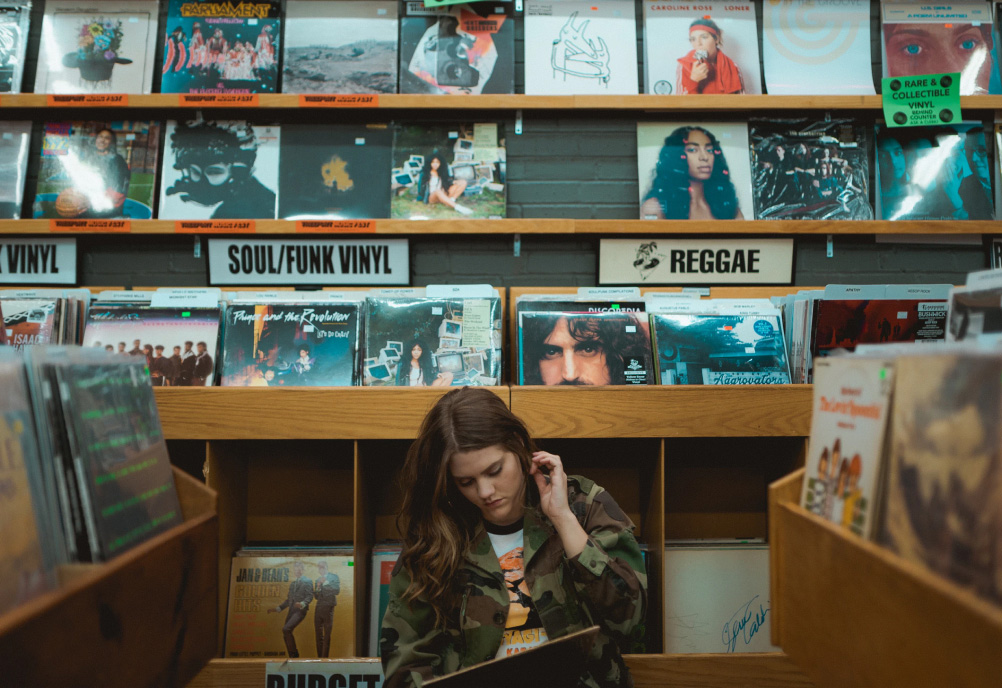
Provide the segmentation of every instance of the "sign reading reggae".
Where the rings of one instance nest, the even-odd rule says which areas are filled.
[[[960,73],[954,73],[922,75],[882,78],[882,93],[884,118],[888,127],[919,126],[930,126],[961,121],[960,102]]]

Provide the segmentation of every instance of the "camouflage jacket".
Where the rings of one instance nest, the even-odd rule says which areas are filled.
[[[549,638],[553,639],[597,624],[603,629],[578,684],[592,688],[633,687],[633,682],[620,653],[630,651],[643,639],[647,597],[647,580],[642,555],[633,533],[633,524],[608,493],[590,480],[576,476],[568,477],[568,496],[571,508],[589,537],[584,552],[568,560],[561,541],[550,521],[537,509],[527,509],[523,521],[523,555],[526,580],[536,609]],[[425,680],[494,658],[502,642],[510,600],[500,566],[489,538],[481,523],[474,536],[464,566],[455,578],[463,590],[460,608],[456,609],[444,628],[436,628],[433,609],[421,599],[405,603],[401,598],[411,579],[399,559],[390,584],[389,603],[382,622],[381,654],[387,688],[421,686]]]

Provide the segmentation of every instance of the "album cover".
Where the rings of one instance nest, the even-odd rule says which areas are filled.
[[[59,299],[41,298],[36,299],[2,298],[0,302],[3,318],[3,332],[7,344],[19,350],[29,345],[57,343]]]
[[[501,339],[502,315],[499,297],[482,298],[383,297],[367,297],[364,333],[366,343],[363,364],[363,385],[370,386],[493,386],[500,384],[502,363]]]
[[[384,0],[344,0],[326,3],[313,0],[289,0],[286,4],[282,92],[287,93],[395,93],[397,84],[398,8],[396,2]]]
[[[35,93],[71,94],[86,93],[151,93],[159,9],[157,0],[46,0],[34,88]]]
[[[813,0],[777,0],[763,3],[763,60],[766,91],[773,95],[871,95],[875,93],[871,63],[870,20],[870,0],[841,0],[837,3],[820,3]]]
[[[220,319],[219,308],[154,308],[148,305],[106,302],[93,304],[88,315],[81,346],[100,349],[112,344],[117,355],[140,357],[149,368],[149,373],[154,386],[213,386]]]
[[[617,301],[594,299],[576,299],[571,295],[543,295],[535,294],[519,296],[516,302],[516,312],[523,312],[533,311],[540,312],[592,313],[605,312],[645,312],[647,305],[645,301],[632,299]]]
[[[29,33],[29,24],[32,3],[28,0],[0,3],[0,92],[11,93],[19,93],[21,89],[26,49]]]
[[[603,0],[599,3],[576,0],[529,0],[525,5],[524,31],[525,93],[531,95],[636,95],[638,91],[636,10],[632,0]]]
[[[389,216],[390,195],[385,191],[391,184],[390,176],[393,132],[386,125],[310,124],[282,125],[279,170],[279,217],[285,219],[331,218],[335,219],[384,218]]]
[[[225,219],[276,219],[280,148],[280,128],[276,126],[258,126],[242,120],[217,121],[199,120],[185,122],[168,120],[166,129],[158,215],[162,219],[188,220]]]
[[[653,346],[655,351],[659,383],[665,385],[790,384],[789,365],[779,316],[766,314],[738,315],[679,313],[657,313],[650,316]]]
[[[519,385],[655,385],[655,370],[651,355],[651,339],[646,314],[609,311],[597,313],[535,312],[529,311],[518,314]]]
[[[912,127],[890,128],[878,123],[876,137],[877,159],[876,182],[878,189],[876,196],[878,215],[885,220],[994,220],[993,194],[991,187],[991,175],[983,125],[979,121],[929,127]]]
[[[400,48],[399,93],[468,94],[514,94],[514,6],[509,2],[467,4],[430,8],[413,0],[404,3],[404,13],[400,21]]]
[[[506,214],[506,149],[503,129],[496,122],[452,125],[407,125],[398,127],[394,134],[390,213],[391,218],[409,219],[505,218]]]
[[[280,555],[273,551],[269,557],[247,552],[232,559],[228,610],[226,622],[225,657],[283,657],[318,658],[354,656],[355,618],[354,559],[352,555],[304,553],[290,551]]]
[[[892,444],[888,461],[886,499],[878,541],[903,557],[924,566],[997,605],[1002,605],[1002,502],[999,498],[999,487],[1002,483],[1002,450],[1000,446],[999,419],[1002,413],[999,382],[1002,377],[1002,359],[996,354],[981,355],[972,353],[904,356],[898,358],[891,423]]]
[[[814,303],[813,332],[810,345],[812,356],[825,356],[835,349],[853,350],[858,344],[870,344],[923,341],[940,341],[946,338],[947,312],[947,301],[938,299],[922,300],[884,299],[860,300],[821,299]]]
[[[33,213],[34,218],[96,219],[116,218],[147,219],[152,217],[159,148],[160,123],[153,121],[117,121],[51,122],[45,124]]]
[[[869,125],[852,118],[821,120],[802,119],[755,119],[750,122],[751,163],[756,217],[762,219],[873,220],[873,211],[869,199],[870,160],[872,141]]]
[[[381,657],[380,638],[381,625],[389,600],[389,588],[393,569],[402,550],[400,543],[385,543],[376,545],[373,549],[371,560],[371,567],[369,611],[369,622],[368,657]]]
[[[357,370],[361,303],[307,303],[263,304],[233,303],[226,309],[222,349],[221,386],[349,386],[358,384]]]
[[[281,0],[257,0],[253,2],[221,3],[210,0],[169,0],[161,75],[161,93],[221,94],[226,93],[273,93],[277,92],[279,44],[281,33]]]
[[[25,185],[32,126],[32,121],[2,121],[0,125],[0,219],[20,219]],[[2,36],[2,25],[0,25],[0,36]]]
[[[711,94],[761,94],[760,55],[755,5],[751,0],[701,2],[696,6],[685,4],[667,4],[661,0],[644,0],[644,70],[645,93],[662,95]]]
[[[893,359],[858,356],[842,356],[818,359],[814,367],[813,412],[807,462],[800,503],[805,509],[868,539],[872,538],[880,491],[885,437],[894,378]]]
[[[881,3],[882,19],[882,60],[884,77],[905,77],[950,72],[960,72],[960,95],[999,94],[1002,90],[996,58],[996,50],[992,18],[992,4],[988,2],[969,2],[929,5],[895,2]]]
[[[662,123],[639,122],[637,126],[638,168],[641,219],[688,219],[711,220],[754,219],[748,133],[748,126],[745,122],[735,123],[678,122]]]
[[[976,339],[982,335],[1002,335],[1002,288],[979,289],[968,287],[958,287],[951,290],[948,313],[949,313],[947,340],[952,341],[959,341],[967,339]]]

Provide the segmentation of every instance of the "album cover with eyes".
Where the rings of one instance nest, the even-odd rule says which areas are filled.
[[[882,3],[882,60],[884,77],[909,77],[919,75],[956,72],[960,74],[960,95],[1002,94],[992,19],[992,4],[988,2],[967,2],[930,6],[925,3]]]
[[[386,125],[324,125],[290,124],[282,126],[279,171],[279,218],[292,220],[325,218],[342,219],[387,218],[390,213],[391,156],[393,139],[392,130]]]
[[[32,3],[27,0],[23,2],[14,2],[0,3],[0,92],[17,93],[21,92],[21,86],[29,28],[29,21]]]
[[[20,219],[25,186],[32,127],[31,121],[0,121],[0,219]]]
[[[417,1],[404,2],[404,12],[400,21],[399,92],[429,94],[514,94],[514,4],[510,2],[486,2],[431,8]]]
[[[230,219],[275,219],[279,197],[280,127],[251,124],[242,120],[213,121],[209,120],[180,121],[168,120],[166,128],[160,190],[159,218],[163,219],[186,220]]]

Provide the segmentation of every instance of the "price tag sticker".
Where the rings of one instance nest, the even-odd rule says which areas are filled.
[[[379,106],[379,94],[329,94],[313,95],[301,94],[299,98],[300,107],[335,107],[358,108],[374,108]]]
[[[102,233],[131,233],[131,222],[127,220],[99,220],[95,219],[83,220],[50,219],[50,232],[60,232],[83,233],[87,232]]]
[[[296,233],[376,233],[376,220],[302,220],[296,221]]]
[[[90,107],[123,107],[128,105],[128,94],[81,94],[61,95],[49,94],[47,97],[47,105],[50,107],[77,107],[81,106]]]
[[[183,107],[257,107],[259,104],[259,94],[179,94],[179,104]]]
[[[255,220],[209,220],[207,221],[175,221],[175,233],[182,234],[233,234],[256,233]]]

